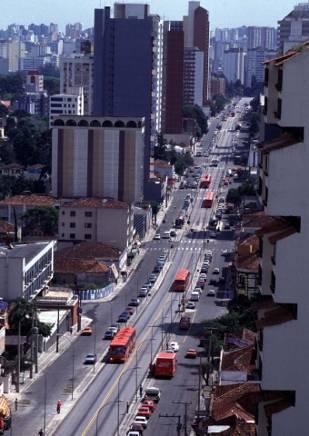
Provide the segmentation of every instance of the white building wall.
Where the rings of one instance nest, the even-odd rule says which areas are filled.
[[[58,182],[57,184],[58,176],[58,129],[52,129],[52,167],[51,182],[52,192],[53,194],[57,193],[58,189]]]

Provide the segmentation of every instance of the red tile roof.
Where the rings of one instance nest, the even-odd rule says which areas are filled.
[[[66,258],[70,257],[76,259],[103,259],[118,260],[122,252],[116,248],[106,244],[95,242],[88,242],[84,241],[71,247],[64,248],[60,250],[57,250],[56,255],[57,257]]]
[[[252,361],[253,355],[255,348],[254,346],[249,346],[244,348],[228,352],[223,353],[222,363],[221,367],[223,371],[241,371],[248,372],[252,370],[254,366],[252,365]]]
[[[280,137],[275,139],[271,142],[269,143],[265,143],[261,144],[259,148],[261,149],[262,153],[268,153],[272,151],[285,148],[292,145],[296,144],[301,141],[300,140],[295,138],[294,136],[288,133],[283,133]]]
[[[255,419],[252,414],[252,406],[256,404],[257,396],[260,392],[260,387],[258,383],[244,383],[240,384],[234,384],[230,385],[216,386],[214,390],[214,396],[212,405],[211,416],[217,421],[233,416],[236,416],[247,422]],[[246,403],[249,407],[244,409]]]
[[[265,215],[265,211],[260,211],[262,212],[258,212],[251,214],[247,214],[243,215],[242,222],[242,227],[247,228],[245,227],[252,228],[260,228],[273,221],[273,218],[269,216]]]
[[[266,65],[274,63],[274,65],[278,66],[282,64],[289,59],[299,53],[300,52],[292,49],[290,50],[289,50],[283,55],[270,59],[267,60],[263,63],[266,64]]]
[[[41,206],[52,207],[56,204],[56,199],[52,197],[47,195],[32,194],[26,195],[18,195],[8,198],[4,200],[0,201],[0,206],[22,206],[20,205],[29,206]]]
[[[58,257],[56,252],[54,266],[55,273],[105,273],[109,271],[109,267],[103,262],[95,260],[85,259],[78,259]]]
[[[288,219],[282,218],[273,218],[270,222],[256,231],[256,236],[264,236],[269,235],[268,238],[271,243],[275,243],[279,240],[283,239],[297,232],[297,230],[290,223]]]
[[[286,305],[278,305],[280,304],[276,305],[272,308],[264,313],[262,318],[257,321],[256,324],[257,328],[260,329],[267,327],[272,326],[278,325],[289,321],[295,320],[295,316],[292,311],[290,306]]]
[[[71,201],[65,202],[63,202],[61,206],[63,207],[70,208],[99,208],[122,209],[128,209],[129,207],[127,203],[112,199],[88,198],[79,198],[81,199],[76,199]]]
[[[236,256],[234,262],[235,268],[238,270],[247,270],[251,272],[256,272],[257,274],[259,267],[259,256],[254,254],[255,255],[243,256]]]

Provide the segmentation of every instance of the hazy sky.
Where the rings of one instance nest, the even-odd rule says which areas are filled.
[[[54,22],[59,24],[63,30],[66,23],[80,22],[86,27],[93,26],[93,9],[97,7],[111,5],[115,2],[100,0],[0,0],[1,11],[0,16],[0,28],[6,27],[9,23],[28,24],[33,22],[38,24],[42,22],[45,23]],[[201,0],[201,5],[209,10],[211,27],[213,29],[216,27],[236,27],[242,25],[257,25],[276,26],[277,20],[282,18],[293,9],[294,5],[299,2],[296,0]],[[132,3],[150,3],[152,13],[160,14],[164,19],[179,19],[186,13],[188,0],[153,0],[147,1],[133,0]]]

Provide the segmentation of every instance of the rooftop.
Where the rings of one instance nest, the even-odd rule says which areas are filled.
[[[222,371],[241,371],[248,372],[255,366],[251,364],[255,347],[253,346],[249,346],[244,348],[223,353],[222,361],[222,365],[221,367]]]
[[[260,211],[254,213],[244,214],[242,220],[242,227],[245,228],[253,228],[257,229],[273,221],[273,218],[266,215],[264,211]]]
[[[109,268],[104,262],[93,259],[77,259],[64,257],[60,256],[60,257],[56,254],[54,264],[55,273],[105,273],[109,271]]]
[[[293,307],[293,305],[283,304],[277,304],[273,303],[273,305],[269,307],[269,310],[266,310],[262,317],[256,323],[257,328],[260,329],[277,325],[282,324],[286,322],[291,321],[296,319]]]
[[[67,258],[69,257],[75,259],[109,259],[118,260],[122,252],[116,248],[106,244],[97,242],[88,242],[84,241],[71,247],[64,248],[56,252],[56,256],[59,258]]]
[[[268,143],[263,143],[259,144],[259,148],[261,149],[262,153],[269,153],[269,152],[285,148],[298,143],[299,142],[301,142],[301,140],[296,138],[295,136],[286,132],[279,137]]]
[[[9,258],[25,258],[27,264],[28,263],[39,254],[44,249],[52,242],[50,241],[46,242],[38,242],[26,244],[22,244],[12,245],[12,249],[6,246],[0,246],[0,258],[6,257]]]
[[[47,195],[31,194],[27,194],[23,195],[19,195],[13,196],[4,200],[0,201],[0,206],[22,206],[20,205],[29,206],[41,206],[52,207],[55,205],[56,201],[57,200],[52,197]]]
[[[297,232],[296,226],[295,228],[288,219],[280,217],[272,218],[272,219],[269,223],[263,226],[256,232],[257,236],[268,236],[269,241],[273,244],[280,240],[292,235]]]
[[[62,203],[61,207],[70,208],[100,208],[121,209],[128,209],[129,207],[127,203],[123,202],[113,199],[107,198],[103,199],[97,198],[79,198],[81,199],[77,199],[70,201]]]

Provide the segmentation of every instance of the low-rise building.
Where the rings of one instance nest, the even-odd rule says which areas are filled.
[[[4,219],[10,223],[14,224],[15,215],[18,221],[21,216],[25,214],[27,210],[37,207],[55,207],[58,203],[56,199],[48,195],[34,194],[28,193],[10,197],[4,200],[0,201],[0,218]]]
[[[0,296],[6,300],[10,301],[19,298],[23,298],[30,300],[34,298],[45,288],[47,288],[49,283],[53,276],[54,253],[55,241],[43,242],[3,246],[0,247]]]
[[[59,241],[67,241],[74,242],[89,241],[105,243],[116,247],[122,250],[127,248],[132,244],[133,238],[133,209],[126,203],[112,199],[88,198],[81,198],[76,200],[66,201],[62,201],[59,212],[58,237]]]
[[[75,115],[80,116],[84,115],[84,96],[82,87],[69,87],[66,94],[57,94],[50,96],[49,119],[50,127],[52,127],[55,119],[62,115]]]
[[[235,290],[237,295],[244,295],[249,298],[253,297],[259,292],[259,288],[258,284],[259,280],[259,256],[258,252],[259,248],[259,240],[257,236],[253,235],[237,243],[236,254],[234,261],[235,279]]]
[[[134,228],[141,241],[146,235],[152,226],[152,210],[150,206],[148,205],[139,204],[133,207],[134,219]]]

